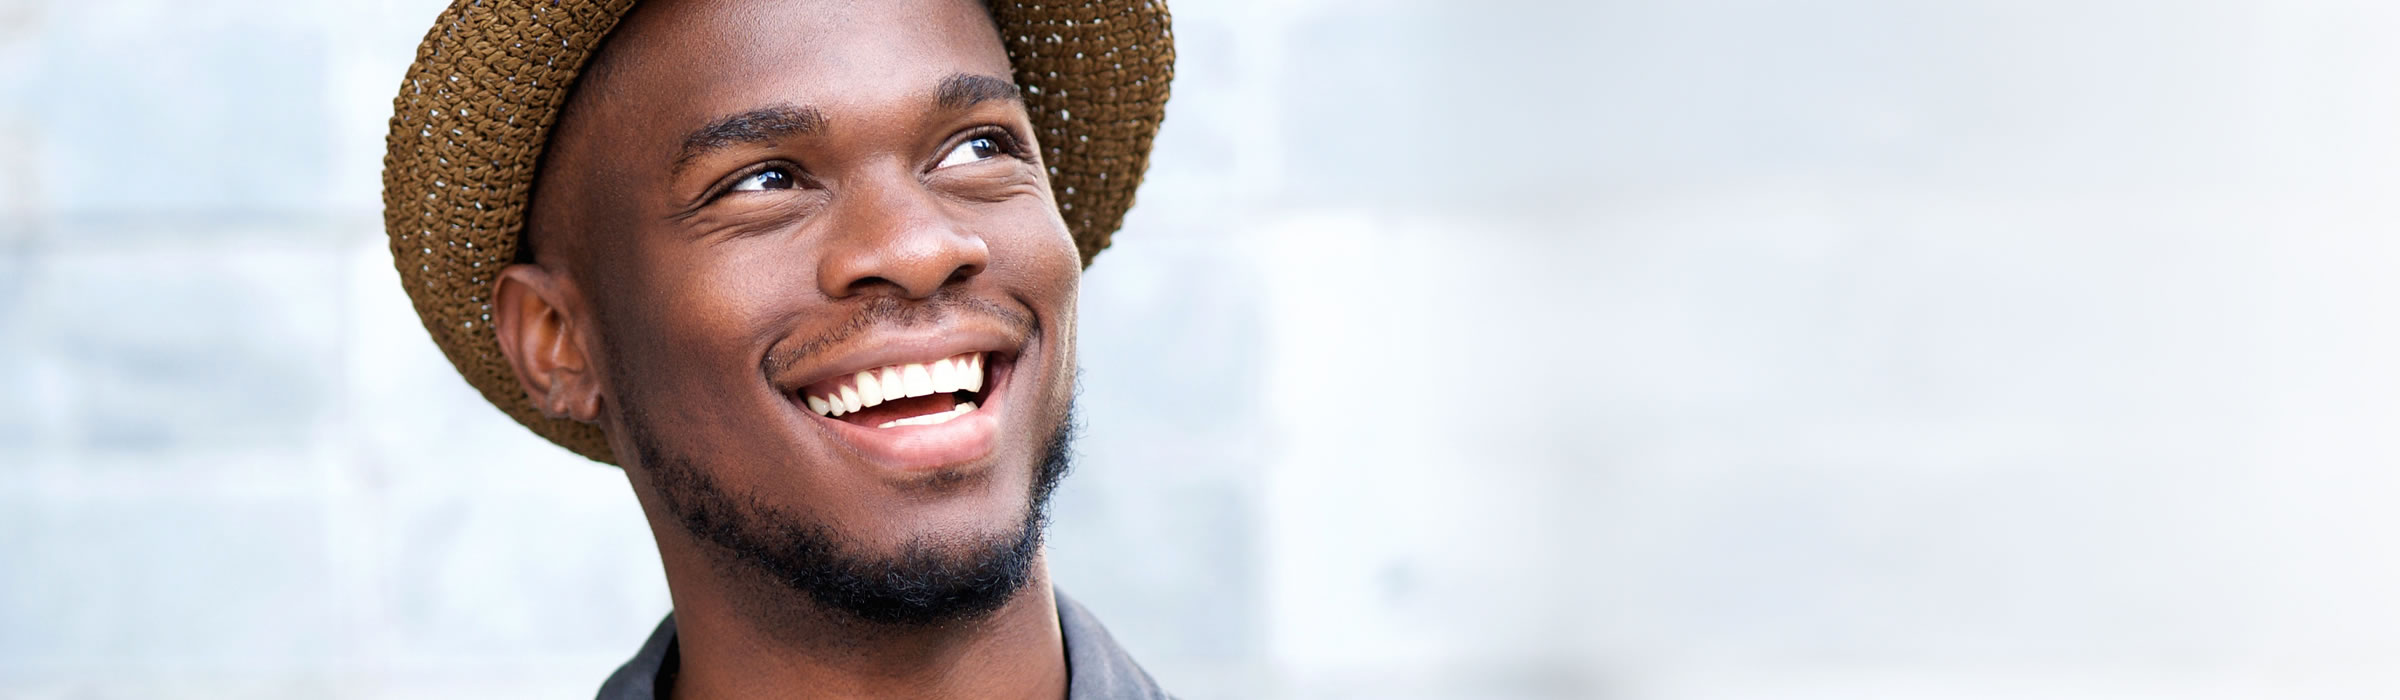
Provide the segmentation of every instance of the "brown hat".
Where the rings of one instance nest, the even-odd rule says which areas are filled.
[[[614,463],[601,431],[586,423],[546,418],[533,406],[499,347],[491,327],[490,288],[500,269],[514,262],[539,159],[577,74],[635,0],[454,0],[428,32],[394,102],[384,170],[385,225],[403,284],[436,343],[466,379],[496,406],[543,437],[593,460]],[[987,0],[1023,93],[1062,214],[1086,265],[1107,245],[1131,205],[1167,100],[1174,59],[1169,15],[1163,0]]]

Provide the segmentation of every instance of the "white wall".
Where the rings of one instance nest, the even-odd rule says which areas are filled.
[[[1185,1],[1176,4],[1180,78],[1142,203],[1084,283],[1085,457],[1057,502],[1053,573],[1169,684],[1191,698],[2357,698],[2400,695],[2400,516],[2400,196],[2400,5],[2336,1],[1533,2]],[[438,2],[246,3],[0,2],[0,484],[0,697],[580,697],[631,651],[667,603],[646,532],[620,475],[546,446],[480,402],[427,343],[392,275],[377,216],[380,143],[392,89]]]

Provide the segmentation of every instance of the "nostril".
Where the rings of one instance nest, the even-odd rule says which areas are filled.
[[[850,296],[860,296],[881,289],[905,292],[905,287],[896,282],[883,277],[871,276],[852,281],[846,289]]]
[[[960,284],[980,273],[982,266],[973,264],[959,266],[944,282],[944,286]]]

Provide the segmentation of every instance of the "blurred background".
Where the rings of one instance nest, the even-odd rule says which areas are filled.
[[[1165,684],[1190,698],[2386,698],[2400,695],[2400,197],[2400,4],[2359,0],[1608,1],[1176,0],[1179,79],[1141,203],[1083,284],[1083,460],[1057,499],[1052,570]],[[0,0],[0,698],[587,698],[668,608],[654,549],[621,472],[549,447],[479,400],[427,340],[397,283],[380,229],[379,170],[391,95],[440,1]]]

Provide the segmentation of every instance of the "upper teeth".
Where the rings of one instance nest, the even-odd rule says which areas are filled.
[[[811,410],[821,415],[840,416],[895,399],[961,391],[981,392],[985,380],[983,353],[970,353],[926,363],[897,364],[858,372],[824,392],[807,395],[805,401]]]

